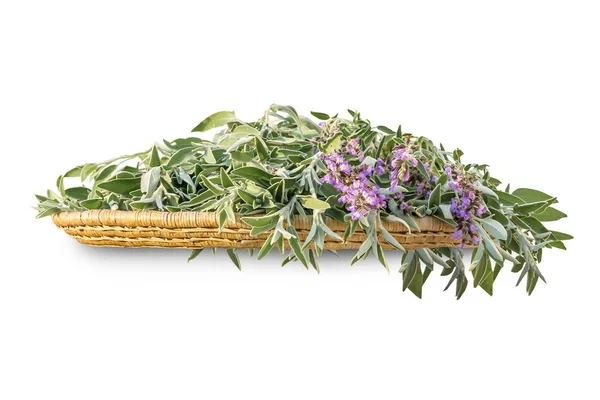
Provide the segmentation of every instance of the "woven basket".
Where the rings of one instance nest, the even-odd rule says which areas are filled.
[[[269,234],[267,233],[256,236],[250,236],[250,227],[238,219],[234,224],[228,220],[220,233],[218,229],[218,219],[216,213],[204,212],[117,211],[109,210],[92,210],[81,212],[62,212],[53,215],[52,220],[61,229],[81,243],[93,246],[179,248],[195,249],[204,248],[230,248],[243,249],[260,248]],[[416,220],[420,228],[420,233],[413,230],[410,234],[405,226],[396,222],[384,222],[385,227],[406,250],[421,248],[450,247],[456,246],[461,242],[453,240],[450,236],[454,231],[453,227],[435,218],[425,217]],[[344,243],[326,236],[324,247],[329,250],[358,249],[366,238],[365,234],[358,231]],[[308,235],[312,221],[312,217],[295,216],[294,225],[302,241]],[[345,225],[331,219],[327,219],[328,226],[342,237],[345,230]],[[383,249],[395,249],[390,246],[382,239]]]

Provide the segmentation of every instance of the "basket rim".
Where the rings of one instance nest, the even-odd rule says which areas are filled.
[[[143,210],[130,211],[120,210],[88,210],[84,211],[65,211],[54,214],[51,219],[57,227],[62,228],[81,226],[106,227],[151,227],[171,229],[184,228],[219,228],[219,220],[216,212],[185,211],[171,212],[167,211]],[[453,233],[456,229],[445,222],[433,217],[428,216],[414,218],[420,229],[419,233],[430,232]],[[383,220],[383,224],[388,232],[399,233],[410,233],[408,228],[400,222]],[[246,228],[252,228],[242,221],[240,217],[257,217],[261,214],[241,216],[237,213],[235,222],[229,220],[225,222],[224,228],[233,229]],[[293,226],[307,229],[312,225],[312,216],[294,215]],[[347,225],[326,216],[326,224],[335,230],[344,230]]]

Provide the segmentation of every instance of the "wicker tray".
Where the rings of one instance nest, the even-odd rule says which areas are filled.
[[[215,213],[205,212],[116,211],[110,210],[93,210],[81,212],[64,212],[53,215],[52,220],[61,229],[81,243],[93,246],[181,248],[196,249],[209,247],[247,249],[261,247],[269,233],[250,237],[250,227],[239,220],[234,223],[227,221],[222,232],[218,233],[218,220]],[[416,220],[422,232],[408,232],[407,228],[400,223],[394,222],[386,223],[386,228],[406,250],[419,248],[452,247],[457,246],[459,242],[452,240],[450,236],[454,231],[453,227],[435,218],[425,217]],[[327,237],[325,241],[325,249],[333,250],[348,249],[358,249],[366,238],[363,233],[357,231],[346,243]],[[296,216],[294,225],[302,241],[308,235],[313,217]],[[342,237],[346,226],[328,218],[327,225]],[[383,248],[388,249],[395,249],[388,245],[382,240]]]

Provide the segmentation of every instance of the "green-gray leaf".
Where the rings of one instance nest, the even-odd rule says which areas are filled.
[[[148,194],[153,194],[157,187],[160,181],[160,171],[161,171],[160,167],[153,167],[143,175],[142,175],[140,183],[140,189],[143,193]]]
[[[308,269],[308,263],[298,239],[298,235],[294,227],[290,225],[286,230],[293,236],[288,238],[288,241],[293,252],[297,259]]]
[[[231,171],[231,175],[239,176],[245,178],[255,181],[264,180],[270,180],[274,176],[269,173],[261,169],[255,167],[245,166],[247,167],[242,167],[235,169]]]
[[[91,199],[80,201],[80,205],[89,210],[98,209],[102,208],[103,203],[103,199],[99,198],[95,198]]]
[[[190,255],[187,261],[188,263],[197,257],[203,250],[204,249],[194,249]]]
[[[166,170],[169,170],[176,166],[180,165],[184,163],[193,156],[192,148],[182,148],[174,153],[170,158],[165,167]]]
[[[99,184],[98,187],[105,190],[115,193],[124,195],[128,195],[132,191],[140,189],[140,185],[141,181],[140,178],[125,178],[121,179],[116,179],[104,182]]]
[[[552,207],[547,207],[546,209],[541,212],[537,213],[534,213],[535,218],[541,221],[547,222],[560,220],[561,219],[567,217],[567,215],[559,210],[556,209]]]
[[[228,255],[237,268],[241,271],[241,265],[238,254],[236,249],[226,249],[226,251]]]
[[[428,206],[430,209],[434,207],[439,205],[441,201],[441,185],[438,184],[433,190],[429,198],[428,202]]]
[[[522,199],[526,202],[529,203],[548,200],[552,198],[552,196],[537,190],[525,188],[520,188],[515,190],[512,194]]]
[[[205,132],[213,128],[222,126],[232,121],[236,121],[236,114],[232,111],[221,111],[213,114],[208,117],[197,125],[191,132]]]
[[[69,197],[79,200],[83,200],[87,199],[90,193],[91,192],[89,188],[83,187],[72,187],[74,188],[69,188],[65,189],[65,194]]]
[[[320,112],[313,111],[309,112],[315,117],[321,120],[326,120],[330,119],[330,116],[328,114]]]
[[[507,233],[505,228],[498,221],[491,219],[484,219],[480,221],[488,233],[493,237],[497,239],[503,240],[507,240]]]
[[[326,202],[318,199],[312,196],[305,195],[303,196],[298,196],[298,197],[302,203],[303,206],[308,209],[319,210],[324,210],[330,208],[330,205]]]

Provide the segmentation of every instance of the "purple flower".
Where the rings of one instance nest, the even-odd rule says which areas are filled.
[[[482,204],[477,208],[476,213],[477,216],[480,217],[488,211],[487,207]]]
[[[345,148],[347,154],[358,157],[361,162],[364,158],[364,153],[361,151],[360,146],[360,138],[356,138],[348,140],[347,144]]]
[[[392,182],[391,188],[393,189],[397,184],[398,177],[402,175],[402,182],[408,182],[411,177],[410,167],[416,168],[418,164],[417,160],[408,148],[396,146],[392,152],[392,157],[390,163],[390,178]]]
[[[385,173],[384,164],[383,160],[379,159],[377,159],[375,166],[375,174],[380,175],[384,174]]]
[[[462,229],[458,229],[453,233],[451,235],[451,239],[452,239],[457,241],[462,239],[463,237],[463,233]]]
[[[407,170],[405,171],[404,172],[402,180],[403,182],[407,182],[410,178],[410,172]]]
[[[450,210],[457,224],[457,226],[454,238],[461,237],[461,248],[470,243],[476,245],[480,243],[480,238],[478,234],[478,228],[472,223],[475,216],[479,217],[488,210],[483,203],[480,192],[476,190],[473,181],[473,177],[465,173],[461,167],[455,168],[445,164],[444,168],[449,178],[448,186],[459,196],[451,199],[450,206]]]
[[[350,213],[353,220],[357,220],[364,216],[370,211],[386,205],[387,196],[378,193],[380,188],[369,180],[377,169],[383,174],[383,163],[380,159],[375,165],[361,165],[353,167],[349,162],[345,160],[343,154],[338,152],[335,152],[323,158],[327,169],[327,173],[320,181],[324,183],[330,183],[341,193],[338,202],[345,204],[346,208]],[[348,142],[344,149],[347,154],[353,156],[357,155],[361,158],[361,152],[358,146],[360,139],[353,139]]]

